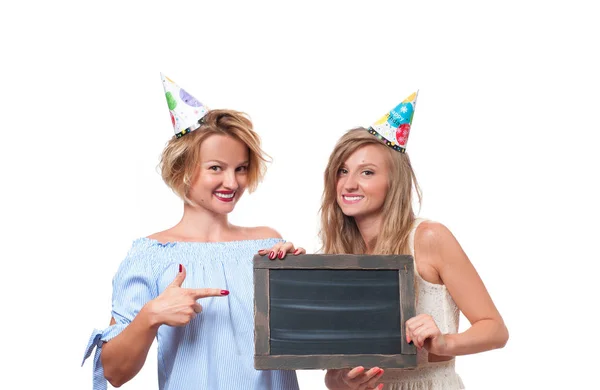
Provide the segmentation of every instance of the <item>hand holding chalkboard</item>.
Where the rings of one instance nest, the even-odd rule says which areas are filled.
[[[332,369],[328,370],[325,379],[326,388],[333,389],[362,390],[368,390],[375,389],[380,390],[383,388],[383,384],[377,384],[384,372],[384,370],[378,367],[374,367],[366,371],[364,367],[359,366],[352,369]]]
[[[283,260],[288,253],[292,254],[295,256],[306,253],[306,249],[299,247],[295,248],[292,242],[281,242],[276,244],[270,249],[262,249],[257,252],[260,256],[267,255],[270,260],[280,259]]]
[[[144,308],[150,312],[150,318],[154,318],[157,325],[181,326],[186,325],[202,311],[202,306],[196,301],[201,298],[226,296],[230,293],[226,290],[211,288],[183,288],[181,287],[186,277],[186,270],[184,266],[180,264],[179,272],[172,283],[156,298],[148,303]]]
[[[406,323],[407,342],[413,342],[417,348],[422,349],[424,346],[428,352],[440,356],[446,355],[446,344],[445,337],[442,333],[432,317],[427,314],[421,314],[410,319]]]

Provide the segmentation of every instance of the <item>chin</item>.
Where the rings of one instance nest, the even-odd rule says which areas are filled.
[[[215,202],[212,206],[214,211],[220,214],[228,214],[232,212],[235,208],[237,204],[237,199],[235,199],[235,200],[229,203],[225,203],[218,200],[215,200]]]
[[[233,202],[230,204],[221,204],[214,202],[216,203],[210,202],[212,203],[204,204],[200,203],[200,207],[212,213],[222,215],[226,215],[230,213],[234,210],[236,203],[237,202]]]
[[[349,207],[345,205],[343,206],[338,204],[338,205],[340,208],[340,209],[345,216],[351,217],[355,217],[359,216],[363,213],[361,209]]]
[[[230,205],[232,206],[226,205],[219,205],[219,207],[214,207],[213,210],[216,213],[225,215],[230,213],[234,210],[235,206],[236,205]]]
[[[355,218],[360,217],[363,213],[355,211],[356,212],[344,212],[342,209],[343,214],[348,217],[352,217]]]

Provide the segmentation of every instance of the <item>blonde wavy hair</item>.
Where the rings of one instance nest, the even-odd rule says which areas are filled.
[[[388,181],[388,190],[383,206],[383,220],[380,233],[371,246],[373,250],[371,254],[409,254],[409,245],[408,240],[411,228],[415,219],[412,202],[414,189],[420,204],[422,196],[408,154],[400,153],[385,145],[364,128],[360,127],[349,131],[339,139],[330,156],[324,175],[324,189],[320,211],[321,215],[321,227],[319,235],[322,242],[321,253],[330,254],[366,254],[367,250],[366,245],[359,231],[354,218],[344,215],[337,202],[337,191],[338,171],[350,155],[359,148],[368,145],[378,145],[388,159],[390,169]]]
[[[188,197],[189,191],[195,174],[201,158],[199,153],[202,142],[212,135],[216,134],[229,136],[242,142],[248,147],[249,157],[249,162],[247,174],[249,192],[253,192],[266,173],[266,164],[269,160],[269,156],[261,149],[260,137],[253,129],[252,123],[245,113],[232,110],[219,109],[209,111],[203,118],[201,127],[179,138],[173,137],[167,144],[162,154],[159,166],[163,180],[185,203],[196,206]]]

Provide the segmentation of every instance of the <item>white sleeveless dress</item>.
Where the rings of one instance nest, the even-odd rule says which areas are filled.
[[[452,390],[465,389],[460,377],[455,371],[455,359],[442,362],[428,362],[428,353],[424,348],[417,352],[418,367],[414,370],[394,369],[386,369],[381,381],[384,385],[384,390]],[[417,271],[416,262],[415,265],[416,314],[430,314],[443,334],[458,333],[459,315],[459,310],[445,286],[428,282],[421,278]],[[409,237],[410,254],[414,256],[414,239],[417,226],[425,220],[416,219]]]

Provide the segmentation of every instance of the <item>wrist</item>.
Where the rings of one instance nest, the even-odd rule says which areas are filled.
[[[325,377],[325,384],[328,390],[336,390],[340,388],[340,378],[341,370],[327,370]]]
[[[456,355],[455,353],[456,347],[456,334],[443,334],[442,337],[440,348],[441,349],[439,355],[444,356],[452,357]]]
[[[156,330],[162,325],[162,321],[159,314],[154,309],[153,301],[149,301],[146,305],[143,306],[138,315],[142,317],[143,321],[147,327],[151,329]]]

